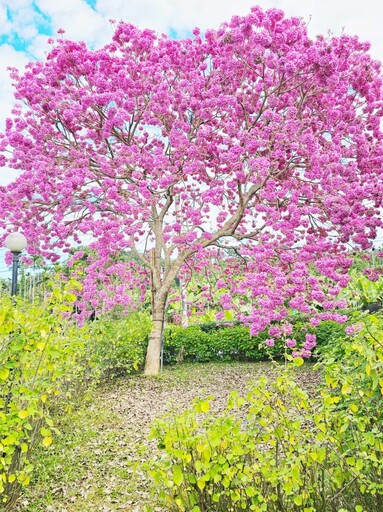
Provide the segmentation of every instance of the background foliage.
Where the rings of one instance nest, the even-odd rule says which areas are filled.
[[[148,313],[137,311],[121,317],[114,319],[109,316],[102,317],[91,324],[89,328],[93,338],[91,359],[93,368],[104,378],[109,378],[128,374],[143,368],[144,363],[149,334],[152,327],[152,323]]]
[[[273,348],[266,346],[265,341],[269,336],[266,330],[252,337],[248,327],[240,324],[208,322],[183,328],[179,326],[171,325],[165,329],[164,362],[172,364],[178,361],[195,362],[222,361],[254,361],[267,360],[271,357],[277,359],[285,358],[285,349],[283,339],[277,340]],[[336,339],[344,333],[344,326],[332,321],[324,321],[314,329],[311,325],[309,328],[304,318],[298,317],[292,320],[294,326],[292,336],[297,340],[298,344],[303,344],[306,333],[311,332],[316,334],[318,348],[324,346],[332,339]]]

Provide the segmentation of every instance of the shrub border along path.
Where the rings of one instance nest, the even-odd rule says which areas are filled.
[[[152,502],[146,475],[139,469],[135,473],[134,466],[144,460],[144,456],[137,447],[148,444],[147,438],[154,419],[172,409],[182,409],[190,405],[196,396],[211,395],[215,397],[213,408],[222,412],[228,393],[234,389],[245,390],[248,382],[262,375],[273,376],[273,367],[268,363],[191,364],[168,368],[157,378],[132,377],[120,380],[95,392],[89,401],[59,420],[61,435],[49,449],[42,450],[37,455],[35,480],[20,501],[19,512],[110,512],[119,511],[142,512],[145,505],[151,505],[156,512],[164,510]],[[310,394],[315,395],[320,378],[309,363],[298,369],[299,382]]]

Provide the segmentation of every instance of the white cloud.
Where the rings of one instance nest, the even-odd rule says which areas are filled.
[[[14,36],[17,35],[22,40],[27,41],[34,37],[38,34],[38,26],[44,20],[43,16],[34,9],[33,4],[30,0],[0,0],[0,5],[6,18],[6,10],[7,8],[10,14],[6,22],[6,27],[10,27],[7,33]],[[2,27],[1,30],[3,32]]]
[[[4,125],[5,119],[10,114],[12,106],[14,103],[14,89],[11,83],[7,67],[15,67],[21,70],[29,60],[25,53],[17,51],[9,44],[4,44],[0,46],[0,103],[1,107],[0,114],[0,129],[3,129]]]
[[[0,186],[6,185],[10,183],[11,181],[15,180],[20,173],[19,171],[14,170],[5,168],[1,168],[0,171]]]
[[[8,19],[7,17],[7,13],[6,6],[0,4],[0,25],[2,34],[8,34],[10,33],[12,29],[12,25]]]
[[[48,53],[52,50],[52,46],[48,42],[49,37],[46,35],[40,35],[35,36],[32,41],[28,47],[28,52],[32,55],[38,60],[45,60]]]
[[[235,3],[231,0],[214,1],[196,0],[192,1],[172,0],[132,0],[128,2],[124,0],[97,0],[96,9],[105,17],[126,21],[137,25],[142,28],[146,27],[154,29],[160,32],[167,32],[172,28],[180,32],[190,31],[197,26],[203,28],[216,27],[236,14],[246,14],[254,3],[254,0],[239,0]]]
[[[105,43],[110,39],[111,29],[108,20],[103,18],[101,14],[96,12],[83,0],[55,0],[53,3],[52,0],[36,0],[36,4],[43,13],[50,17],[53,34],[60,28],[65,30],[65,37],[70,39],[86,41],[91,46],[100,46]]]

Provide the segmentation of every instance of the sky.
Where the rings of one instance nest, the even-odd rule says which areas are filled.
[[[358,35],[361,40],[370,42],[373,57],[383,61],[383,2],[379,0],[298,0],[257,0],[0,0],[0,132],[12,107],[13,99],[13,91],[6,67],[11,66],[21,69],[31,60],[44,59],[50,47],[47,42],[49,37],[56,35],[58,29],[65,29],[65,38],[84,41],[92,48],[100,48],[111,39],[112,31],[110,20],[121,20],[132,23],[142,28],[147,28],[179,38],[189,34],[197,26],[204,30],[210,28],[218,28],[221,23],[229,20],[234,15],[246,15],[256,3],[265,9],[272,8],[282,9],[288,16],[298,16],[308,22],[308,29],[311,36],[331,33],[338,35],[343,32],[353,35]],[[2,170],[0,174],[0,186],[8,183],[13,177],[11,172]],[[0,278],[7,275],[0,248]]]

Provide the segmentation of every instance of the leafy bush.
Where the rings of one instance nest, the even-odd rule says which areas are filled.
[[[120,320],[101,319],[79,328],[70,319],[75,297],[71,290],[79,286],[75,281],[69,280],[64,286],[53,288],[49,301],[43,304],[32,304],[20,299],[0,298],[0,453],[0,499],[2,503],[0,509],[6,512],[13,510],[22,487],[29,484],[33,470],[31,455],[34,447],[39,443],[46,447],[50,446],[56,431],[51,415],[52,407],[64,406],[69,409],[72,394],[84,389],[101,378],[131,372],[143,363],[148,336],[152,323],[147,315],[136,313]]]
[[[210,322],[184,328],[179,326],[171,325],[165,329],[164,363],[172,364],[180,359],[191,362],[228,361],[259,361],[271,358],[278,359],[284,358],[285,348],[281,339],[274,347],[267,347],[264,340],[269,337],[266,330],[254,337],[250,335],[249,328],[241,324],[234,324]],[[304,318],[293,319],[293,336],[299,344],[303,344],[308,331],[316,334],[318,348],[324,346],[332,340],[344,335],[344,326],[332,321],[324,321],[315,329],[307,324]]]
[[[306,393],[296,384],[293,374],[288,369],[271,382],[264,378],[253,384],[245,398],[234,392],[230,395],[225,410],[219,414],[211,412],[212,397],[196,400],[193,407],[182,414],[171,414],[155,423],[152,434],[162,452],[147,463],[146,468],[159,489],[159,496],[166,510],[194,512],[236,512],[242,510],[285,512],[378,512],[382,510],[382,488],[377,478],[382,476],[382,437],[360,440],[357,434],[345,442],[343,436],[348,427],[346,416],[335,414],[327,399],[319,400],[315,408]]]
[[[100,376],[109,378],[121,375],[129,374],[143,365],[150,331],[152,327],[151,321],[149,315],[143,312],[136,312],[119,319],[112,319],[106,316],[93,322],[90,326],[91,331],[93,335],[91,346],[91,364],[93,368]]]
[[[375,494],[379,498],[380,510],[383,510],[383,423],[383,313],[372,315],[356,313],[353,319],[353,323],[346,328],[349,335],[335,343],[330,344],[322,353],[322,363],[327,387],[322,391],[328,416],[333,418],[334,428],[343,439],[345,449],[364,476],[366,480],[360,490],[362,494],[367,496]],[[367,501],[365,506],[366,510],[375,510],[371,504]]]
[[[33,467],[30,460],[30,453],[37,442],[47,447],[52,443],[52,437],[56,431],[48,409],[62,397],[68,400],[73,390],[80,384],[87,372],[86,363],[86,355],[89,338],[85,329],[79,329],[63,318],[73,306],[66,307],[65,302],[75,300],[74,295],[66,290],[54,289],[49,302],[43,305],[30,304],[19,299],[1,298],[0,305],[0,450],[0,500],[5,511],[14,510],[14,506],[22,486],[28,485]],[[70,282],[67,286],[68,289],[74,284]]]
[[[322,333],[332,339],[323,350],[318,366],[324,376],[323,388],[314,401],[295,383],[293,374],[286,369],[273,383],[264,378],[253,384],[246,397],[240,397],[236,391],[231,394],[225,410],[219,415],[210,413],[212,398],[195,401],[193,408],[180,415],[172,414],[155,424],[152,434],[163,452],[158,459],[149,461],[148,470],[161,490],[160,495],[168,510],[200,512],[251,510],[273,512],[281,511],[290,512],[381,512],[383,505],[383,314],[371,315],[357,313],[343,334],[330,323],[323,327]],[[298,358],[294,363],[300,365],[302,360]]]
[[[302,318],[293,322],[293,330],[292,337],[297,340],[298,346],[304,344],[306,333],[310,332],[316,336],[316,346],[313,353],[316,358],[321,351],[321,350],[329,344],[335,343],[340,339],[345,337],[345,325],[334,321],[322,321],[319,325],[315,327],[308,323],[306,319]]]
[[[383,280],[375,268],[370,268],[365,270],[366,274],[368,272],[369,277],[363,274],[359,271],[355,271],[351,273],[352,280],[347,288],[343,293],[347,298],[349,303],[352,307],[364,310],[375,311],[381,309],[383,305]]]
[[[330,344],[338,342],[338,340],[345,338],[345,324],[340,324],[334,321],[322,321],[315,329],[316,338],[317,346],[317,351],[321,352],[322,348],[323,348]]]
[[[284,349],[281,342],[273,347],[267,347],[263,341],[268,337],[266,330],[255,337],[250,335],[249,328],[243,325],[232,325],[212,323],[192,326],[185,328],[178,326],[170,326],[165,329],[164,363],[175,363],[179,358],[191,362],[197,362],[246,360],[257,361],[267,359],[271,356],[278,357],[284,355]]]

